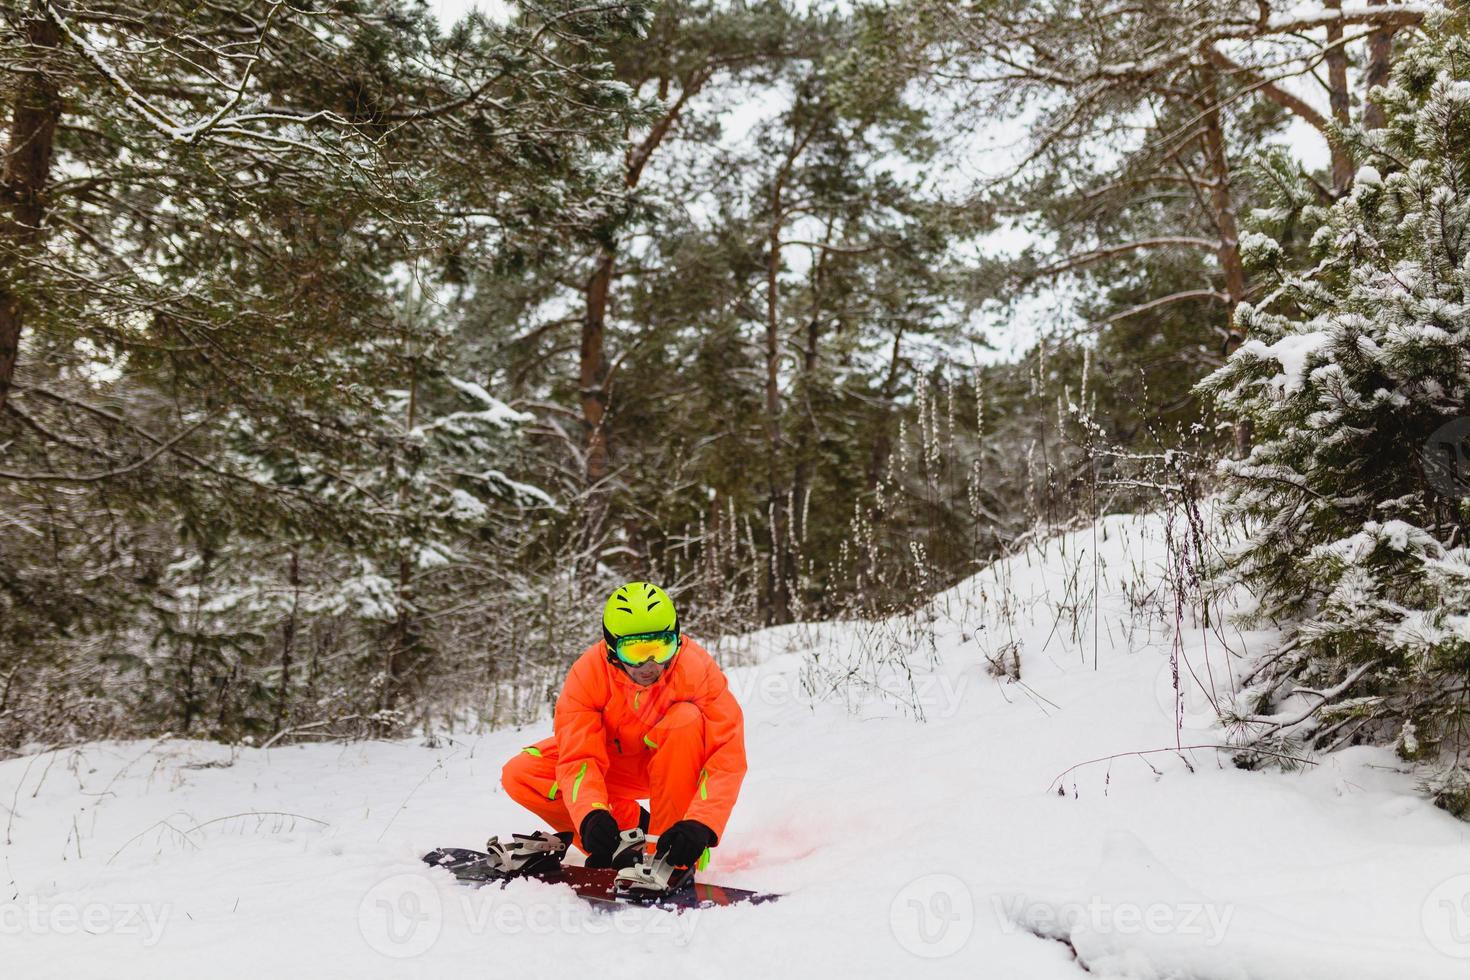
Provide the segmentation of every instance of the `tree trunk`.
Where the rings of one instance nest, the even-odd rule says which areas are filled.
[[[1231,181],[1231,170],[1218,111],[1213,107],[1216,102],[1215,87],[1211,84],[1207,95],[1212,107],[1205,115],[1204,137],[1212,181],[1210,190],[1213,215],[1221,239],[1217,254],[1224,277],[1230,314],[1244,298],[1246,291],[1246,276],[1239,248],[1239,233]]]
[[[1350,104],[1346,52],[1343,43],[1344,32],[1340,22],[1327,26],[1327,40],[1330,47],[1325,57],[1327,67],[1331,114],[1335,122],[1340,126],[1346,127],[1350,122]],[[1331,169],[1333,188],[1336,195],[1340,196],[1346,193],[1352,182],[1355,169],[1350,151],[1340,138],[1332,138],[1331,143]],[[1341,0],[1325,0],[1325,6],[1332,10],[1341,10]]]
[[[1391,66],[1393,30],[1389,26],[1373,31],[1368,40],[1368,60],[1365,81],[1366,92],[1371,92],[1374,87],[1388,84]],[[1382,107],[1365,97],[1365,107],[1363,117],[1364,127],[1371,130],[1382,128],[1386,122]],[[1382,6],[1387,0],[1368,0],[1368,6]]]
[[[609,470],[609,450],[606,417],[607,404],[606,320],[616,255],[615,246],[610,243],[603,247],[585,290],[585,307],[580,346],[579,397],[586,454],[584,474],[587,491],[581,537],[580,560],[587,562],[588,567],[596,567],[596,552],[606,521],[609,505],[606,481]]]
[[[1232,173],[1219,112],[1219,99],[1216,68],[1205,68],[1203,95],[1205,104],[1203,133],[1208,167],[1212,182],[1210,187],[1211,209],[1219,235],[1220,244],[1217,255],[1224,276],[1229,324],[1225,353],[1230,354],[1245,339],[1234,324],[1233,313],[1245,296],[1248,287],[1239,247],[1239,233],[1231,181]],[[1248,453],[1252,438],[1251,423],[1247,420],[1239,420],[1234,426],[1235,453],[1242,458]]]
[[[201,656],[200,635],[205,590],[212,560],[212,551],[206,547],[200,551],[200,562],[193,608],[190,614],[188,630],[189,653],[186,663],[184,685],[182,695],[182,732],[186,734],[191,731],[194,719],[201,709],[202,698],[197,677]]]
[[[811,290],[811,309],[807,327],[802,361],[801,390],[810,414],[810,394],[816,389],[815,372],[818,362],[824,297],[823,292],[826,268],[831,252],[822,248],[816,258],[810,274]],[[801,427],[794,474],[792,499],[795,512],[792,516],[793,539],[800,542],[805,541],[806,529],[803,514],[814,476],[813,451],[813,438],[816,434],[816,421],[809,416]],[[830,245],[834,234],[834,222],[829,219],[824,232],[823,245]]]
[[[791,518],[792,532],[795,540],[801,540],[806,536],[800,517],[801,504],[812,482],[814,468],[812,460],[813,449],[812,440],[814,425],[810,420],[801,426],[797,450],[797,461],[794,472],[792,500],[796,509]],[[807,326],[805,349],[803,353],[803,375],[802,390],[809,393],[814,387],[813,376],[818,358],[820,327],[819,311],[815,310]]]
[[[36,15],[24,27],[31,49],[26,58],[29,67],[18,87],[0,186],[8,213],[0,217],[0,410],[5,407],[15,371],[27,302],[10,285],[22,277],[20,255],[38,242],[46,209],[45,192],[50,173],[55,133],[61,112],[60,92],[53,78],[46,73],[49,51],[59,46],[59,33],[53,21]]]
[[[412,546],[402,542],[399,547],[398,578],[395,596],[397,610],[390,636],[380,708],[386,711],[395,709],[408,681],[410,671],[417,666],[417,626],[413,616],[414,594],[412,578]],[[417,464],[407,448],[400,450],[405,470],[397,494],[400,521],[403,513],[412,503],[410,487],[412,470]],[[408,402],[404,426],[405,436],[416,427],[418,386],[417,357],[412,360]],[[384,722],[379,726],[385,734],[392,726]],[[409,538],[409,529],[405,528],[403,537]]]
[[[890,424],[893,413],[893,401],[896,396],[901,364],[901,344],[903,330],[901,325],[895,329],[891,353],[889,369],[882,388],[884,406],[880,411],[875,439],[868,467],[866,487],[869,493],[874,492],[883,476],[883,472],[893,447],[890,432]]]
[[[768,516],[771,550],[767,570],[767,625],[784,623],[790,621],[786,578],[784,571],[787,540],[786,491],[781,468],[781,401],[779,389],[779,274],[782,250],[780,239],[782,224],[782,188],[786,174],[784,169],[774,178],[771,194],[772,213],[768,230],[767,294],[767,315],[765,342],[766,368],[765,400],[768,482]]]
[[[290,557],[288,581],[292,587],[292,606],[283,627],[281,655],[281,680],[273,731],[278,733],[284,729],[289,715],[290,691],[290,675],[298,627],[298,616],[300,601],[300,574],[299,551],[293,549]]]
[[[606,348],[606,320],[616,259],[616,243],[611,240],[602,246],[596,265],[586,285],[579,365],[579,395],[586,458],[584,472],[587,497],[581,531],[579,561],[586,561],[588,569],[596,566],[598,548],[608,518],[610,492],[605,482],[610,469],[610,434],[606,415],[609,402]],[[660,146],[687,105],[713,74],[713,66],[704,66],[683,78],[679,96],[639,143],[630,147],[624,161],[624,185],[631,191],[637,187],[653,153]],[[660,79],[660,100],[668,97],[668,77]]]
[[[766,357],[765,406],[767,442],[768,494],[767,516],[770,528],[771,552],[767,570],[768,590],[767,625],[790,622],[789,581],[785,571],[789,556],[788,484],[782,470],[782,449],[781,402],[779,386],[780,332],[780,306],[779,275],[782,258],[781,235],[784,223],[784,188],[798,159],[817,131],[814,125],[804,133],[793,132],[791,146],[772,179],[770,195],[771,214],[768,228],[767,293],[765,352]]]
[[[815,470],[813,459],[816,421],[808,416],[800,425],[790,501],[791,512],[789,516],[790,538],[795,547],[788,549],[787,579],[793,587],[799,584],[801,548],[806,538],[805,514]],[[800,389],[810,416],[810,396],[816,385],[814,375],[818,360],[822,307],[821,286],[828,253],[824,251],[817,260],[812,273],[813,300],[811,314],[807,324]],[[831,229],[829,224],[827,240],[831,239]]]

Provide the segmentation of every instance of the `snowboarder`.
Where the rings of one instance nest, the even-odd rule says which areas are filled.
[[[746,770],[742,712],[721,670],[707,651],[681,632],[672,599],[659,587],[646,582],[631,582],[612,592],[603,610],[603,639],[586,650],[571,667],[554,710],[553,735],[525,748],[504,765],[501,782],[510,796],[547,822],[556,834],[516,835],[512,846],[492,840],[489,849],[508,871],[539,873],[559,865],[565,848],[573,842],[586,853],[588,867],[627,867],[646,864],[677,871],[677,880],[688,880],[694,867],[704,867],[723,833]],[[622,830],[642,827],[656,843],[651,860],[645,851],[644,834]],[[650,813],[638,805],[641,798],[650,800]]]

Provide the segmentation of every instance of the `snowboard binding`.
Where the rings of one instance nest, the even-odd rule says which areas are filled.
[[[559,869],[570,842],[559,835],[546,831],[539,831],[531,835],[512,834],[509,842],[503,842],[497,837],[491,837],[486,844],[486,857],[483,863],[488,870],[502,877],[521,875],[544,875]]]
[[[640,828],[622,832],[619,850],[615,854],[615,867],[619,867],[613,883],[615,896],[635,902],[652,902],[693,884],[694,867],[675,867],[664,857],[655,857],[647,848],[647,837]],[[624,866],[616,863],[618,855],[629,855],[633,860]]]
[[[619,839],[612,853],[605,863],[594,864],[589,861],[587,866],[617,869],[623,869],[638,863],[645,855],[647,844],[647,838],[642,828],[632,828],[620,832]]]

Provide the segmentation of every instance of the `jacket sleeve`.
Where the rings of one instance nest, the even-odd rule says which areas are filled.
[[[699,821],[715,833],[717,840],[722,837],[747,769],[743,727],[743,715],[723,673],[712,663],[695,702],[704,716],[707,754],[695,794],[685,814],[685,818]]]
[[[561,794],[571,817],[573,827],[579,829],[584,818],[594,808],[609,809],[605,778],[608,762],[602,710],[606,702],[606,679],[600,675],[600,663],[585,653],[572,667],[555,707],[554,726],[558,757],[553,792]]]

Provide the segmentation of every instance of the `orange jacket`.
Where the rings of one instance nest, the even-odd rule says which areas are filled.
[[[575,828],[595,806],[609,806],[605,777],[610,766],[643,768],[648,762],[646,736],[673,703],[682,701],[694,704],[704,717],[706,754],[698,789],[684,816],[699,821],[721,838],[746,770],[742,712],[719,666],[705,649],[685,635],[672,665],[655,684],[643,688],[607,660],[605,640],[585,650],[571,668],[554,710],[554,729],[557,742],[557,779]]]

